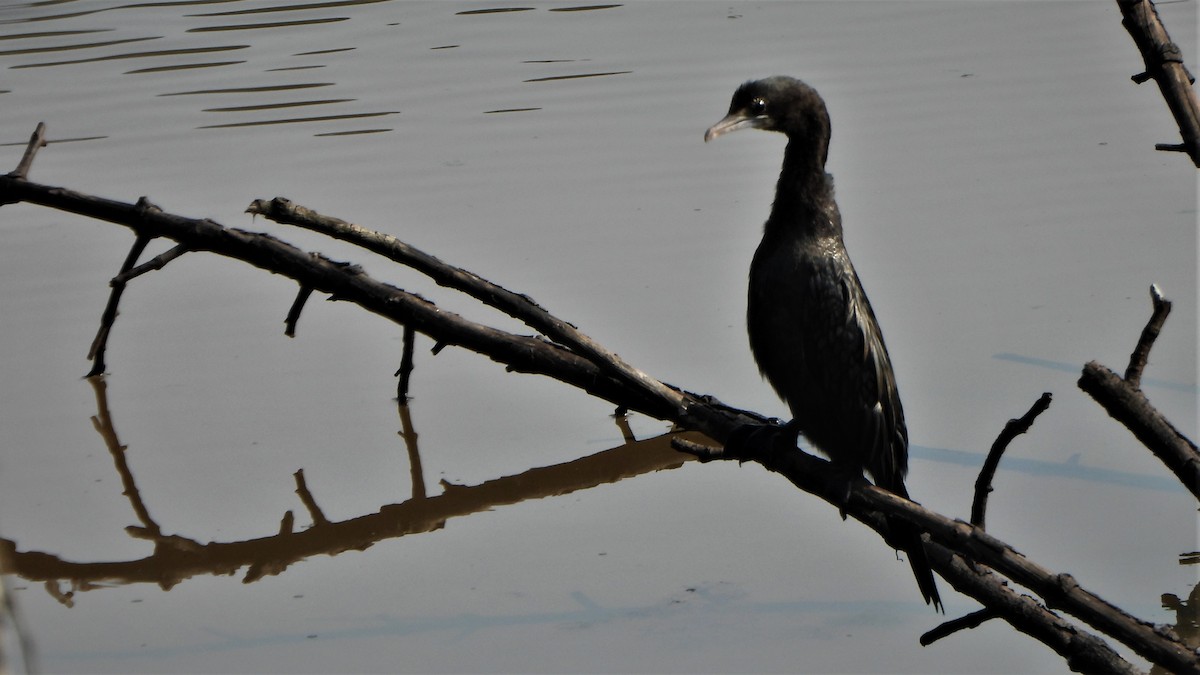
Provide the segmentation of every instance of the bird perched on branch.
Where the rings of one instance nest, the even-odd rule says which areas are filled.
[[[838,471],[847,475],[847,487],[865,471],[877,485],[905,498],[908,442],[903,412],[890,360],[876,319],[843,243],[842,226],[831,177],[825,172],[831,129],[826,104],[814,89],[795,78],[778,76],[745,83],[735,91],[727,116],[706,131],[705,142],[739,129],[753,128],[781,132],[788,138],[773,205],[750,269],[747,321],[751,348],[761,372],[788,405],[794,418],[790,424],[827,456]],[[941,602],[917,527],[894,517],[888,521],[894,540],[906,553],[925,601],[940,610]]]

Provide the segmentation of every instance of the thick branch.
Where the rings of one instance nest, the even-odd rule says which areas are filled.
[[[875,486],[868,485],[855,491],[852,497],[862,498],[869,507],[904,517],[928,532],[934,542],[986,565],[1035,592],[1044,599],[1048,607],[1068,612],[1101,632],[1118,640],[1143,657],[1176,673],[1200,673],[1200,658],[1176,637],[1159,631],[1154,625],[1136,618],[1085,589],[1070,574],[1056,574],[1032,561],[1002,541],[965,522],[952,520]],[[944,566],[934,561],[935,557],[931,556],[935,569],[944,576]]]
[[[571,350],[538,338],[512,335],[441,310],[428,301],[371,278],[360,269],[309,254],[270,236],[225,228],[213,222],[139,210],[135,206],[32,183],[10,176],[0,178],[0,199],[36,203],[132,227],[139,237],[167,237],[197,251],[212,251],[294,279],[300,284],[345,300],[432,337],[438,345],[458,345],[486,355],[518,371],[546,374],[617,404],[702,432],[722,444],[744,424],[761,422],[761,417],[721,406],[714,401],[679,392],[657,381],[648,387],[635,384],[642,371],[624,372],[620,362],[608,350],[580,348],[571,332],[553,338],[571,346]],[[1060,607],[1132,647],[1138,654],[1175,672],[1199,672],[1195,655],[1171,636],[1161,634],[1081,588],[1068,575],[1057,575],[1031,562],[999,540],[964,522],[952,520],[861,481],[854,487],[850,502],[843,505],[845,481],[823,461],[793,448],[787,452],[769,451],[750,458],[783,475],[799,487],[839,506],[889,540],[888,518],[899,516],[914,523],[933,538],[928,547],[936,570],[960,590],[973,587],[965,574],[979,572],[957,556],[985,565],[1044,596],[1051,607]],[[1060,619],[1045,611],[1031,628],[1018,628],[1032,635],[1046,636],[1066,631],[1047,622]],[[1100,663],[1038,637],[1076,663]],[[997,609],[1015,627],[1015,610]],[[1125,672],[1118,661],[1115,666],[1095,668]],[[979,598],[985,594],[978,589],[964,592]],[[988,581],[990,592],[1002,581]],[[710,458],[734,458],[715,452]]]
[[[973,565],[944,547],[935,545],[927,547],[927,555],[938,570],[945,569],[951,574],[943,574],[957,590],[985,604],[986,609],[972,614],[968,620],[948,625],[950,630],[973,628],[990,618],[1002,618],[1014,628],[1045,644],[1065,659],[1071,670],[1086,673],[1115,673],[1131,675],[1141,672],[1112,649],[1103,639],[1076,626],[1056,615],[1032,597],[1019,594],[989,569],[981,565]],[[922,645],[930,644],[940,636],[928,634],[922,637]]]
[[[1192,651],[1173,636],[1161,634],[1150,624],[1130,615],[1081,587],[1070,575],[1054,573],[1028,559],[1006,543],[965,522],[951,519],[864,481],[854,484],[843,512],[875,530],[887,540],[890,535],[886,517],[897,516],[908,520],[930,535],[932,541],[926,547],[933,568],[957,589],[994,608],[1013,626],[1031,635],[1049,634],[1059,630],[1045,623],[1050,615],[1037,616],[987,600],[994,589],[980,589],[963,576],[959,555],[975,563],[984,564],[1041,596],[1051,608],[1062,609],[1128,646],[1140,655],[1177,673],[1200,673],[1200,661]],[[712,449],[704,455],[706,459],[756,460],[769,470],[781,474],[798,487],[838,506],[844,492],[844,480],[831,470],[828,462],[796,449],[781,452],[778,448],[751,448],[736,456]]]
[[[1085,365],[1078,386],[1090,395],[1114,418],[1123,424],[1173,472],[1193,495],[1200,500],[1200,455],[1195,444],[1178,431],[1148,400],[1141,390],[1131,385],[1105,366],[1093,361]]]
[[[526,295],[512,292],[471,272],[448,264],[389,235],[321,214],[283,198],[256,200],[246,209],[248,213],[264,216],[279,223],[291,224],[355,244],[422,272],[440,284],[463,292],[522,321],[551,340],[565,346],[601,367],[609,375],[657,398],[675,401],[680,407],[685,403],[682,396],[659,381],[625,362],[619,356],[580,331],[575,326],[552,315]]]
[[[437,308],[432,302],[376,280],[359,270],[301,250],[268,235],[227,228],[207,219],[192,219],[55,187],[37,184],[7,176],[0,176],[0,200],[9,199],[42,205],[130,227],[143,236],[173,239],[194,251],[212,251],[294,279],[301,284],[346,301],[424,333],[444,344],[460,346],[486,355],[518,372],[549,374],[608,401],[624,405],[661,419],[676,419],[682,415],[679,402],[688,398],[676,391],[669,401],[639,392],[603,373],[593,362],[542,339],[513,335]]]
[[[1148,0],[1116,0],[1124,19],[1122,23],[1130,34],[1143,57],[1146,70],[1132,79],[1139,83],[1151,78],[1155,80],[1180,130],[1183,142],[1179,145],[1161,144],[1155,147],[1162,150],[1187,152],[1196,166],[1200,168],[1200,108],[1192,84],[1192,78],[1185,68],[1180,48],[1172,42],[1158,15],[1153,3]]]

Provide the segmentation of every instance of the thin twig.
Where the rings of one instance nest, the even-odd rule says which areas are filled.
[[[1153,308],[1152,315],[1143,329],[1136,346],[1131,356],[1124,378],[1127,383],[1134,388],[1140,388],[1140,382],[1143,371],[1148,362],[1149,354],[1172,308],[1172,303],[1163,297],[1157,285],[1151,285],[1150,292]]]
[[[296,326],[303,309],[313,290],[312,286],[301,285],[293,302],[285,318],[285,336],[291,338],[295,336]]]
[[[971,512],[971,523],[981,529],[985,529],[985,515],[988,497],[993,490],[992,482],[1003,454],[1011,442],[1018,436],[1027,432],[1036,418],[1050,406],[1052,398],[1051,392],[1045,392],[1021,418],[1009,420],[991,447],[975,483],[974,496]]]
[[[93,364],[86,377],[91,377],[103,374],[106,369],[105,356],[107,341],[114,323],[118,314],[118,306],[126,285],[120,278],[125,273],[132,269],[137,260],[141,256],[152,237],[139,234],[135,240],[121,267],[120,271],[110,283],[111,289],[108,301],[102,314],[100,327],[91,345],[87,357]]]
[[[47,145],[46,136],[46,127],[44,122],[39,122],[34,131],[24,153],[15,170],[8,175],[11,177],[22,179],[27,179],[34,159],[39,149]],[[5,203],[13,203],[11,202],[0,202],[0,204]]]
[[[411,374],[414,367],[414,350],[415,332],[411,326],[405,325],[403,333],[403,345],[401,362],[396,374],[399,378],[397,388],[397,399],[402,403],[407,401]]]
[[[186,245],[180,244],[142,264],[120,273],[112,279],[109,285],[124,284],[141,275],[151,271],[162,269],[165,265],[189,251]]]
[[[976,628],[989,620],[999,618],[999,613],[990,607],[986,607],[958,618],[944,622],[935,628],[923,634],[920,639],[920,645],[928,646],[939,640],[962,630]]]

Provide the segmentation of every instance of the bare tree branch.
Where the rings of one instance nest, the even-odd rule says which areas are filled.
[[[992,482],[999,465],[1001,457],[1013,439],[1027,432],[1036,418],[1049,407],[1052,399],[1051,393],[1045,392],[1024,416],[1018,419],[1010,419],[990,449],[976,482],[970,522],[981,529],[985,529],[985,515],[988,496],[993,490]]]
[[[585,357],[605,370],[607,374],[660,399],[671,400],[681,408],[685,403],[684,398],[676,391],[628,364],[618,356],[578,330],[575,326],[552,315],[526,295],[514,293],[475,274],[447,264],[391,236],[323,215],[283,198],[256,200],[246,209],[248,213],[262,215],[276,222],[295,225],[353,243],[424,273],[441,285],[459,290],[524,322],[550,339]]]
[[[1085,365],[1077,385],[1090,395],[1115,419],[1121,422],[1177,476],[1185,487],[1200,500],[1200,455],[1195,444],[1175,428],[1149,401],[1140,388],[1140,379],[1151,349],[1171,309],[1171,302],[1164,298],[1155,284],[1149,289],[1154,310],[1140,336],[1123,379],[1106,367],[1094,361]]]
[[[981,589],[963,575],[963,568],[955,563],[960,559],[987,566],[1038,594],[1050,608],[1061,609],[1129,647],[1144,658],[1178,673],[1200,673],[1200,659],[1174,635],[1164,635],[1151,624],[1136,618],[1080,586],[1071,575],[1053,572],[1033,562],[1004,542],[971,524],[941,515],[862,480],[853,485],[845,513],[872,528],[887,540],[890,536],[884,514],[905,518],[930,534],[931,543],[925,546],[933,568],[956,589],[992,607],[1015,628],[1031,635],[1043,635],[1058,629],[1046,623],[1051,615],[1031,615],[1019,607],[989,602],[995,589]],[[778,448],[749,448],[748,454],[734,455],[710,450],[708,459],[756,460],[769,470],[781,474],[798,487],[837,505],[844,488],[825,461],[800,451],[778,452]]]
[[[152,238],[138,234],[117,276],[110,283],[111,289],[109,298],[101,318],[101,324],[88,352],[87,358],[93,362],[93,366],[86,376],[90,377],[100,375],[106,370],[105,357],[108,338],[117,316],[119,303],[127,283],[123,279],[124,275],[132,269]]]
[[[1200,500],[1200,455],[1195,444],[1175,428],[1149,401],[1141,391],[1120,378],[1115,372],[1092,360],[1086,364],[1077,385],[1090,395],[1115,419],[1122,423],[1176,475],[1182,483],[1196,498]]]
[[[986,608],[968,615],[957,621],[947,623],[921,637],[921,644],[928,645],[947,634],[967,628],[973,628],[992,617],[1002,618],[1017,630],[1043,643],[1064,658],[1072,671],[1087,673],[1109,673],[1129,675],[1142,672],[1123,658],[1101,638],[1063,619],[1030,596],[1019,594],[984,565],[974,564],[942,546],[927,547],[929,558],[936,565],[942,565],[955,572],[949,579],[956,589],[984,603]]]
[[[402,402],[407,401],[411,374],[414,368],[414,350],[415,332],[411,327],[406,325],[403,332],[403,346],[400,366],[395,374],[398,378],[397,393],[397,399]]]
[[[947,637],[962,630],[973,629],[992,619],[999,618],[1000,614],[996,610],[986,607],[958,618],[946,621],[921,636],[920,643],[924,646],[928,646],[941,639]],[[982,567],[979,569],[987,569]]]
[[[285,335],[290,338],[295,336],[296,327],[303,309],[313,290],[311,286],[301,286],[298,290],[295,298],[285,318]]]
[[[1122,24],[1130,34],[1142,55],[1146,70],[1131,78],[1139,84],[1149,79],[1155,80],[1179,128],[1183,140],[1182,144],[1159,144],[1155,147],[1160,150],[1186,152],[1196,166],[1200,168],[1200,108],[1192,85],[1193,79],[1184,65],[1181,49],[1171,40],[1159,17],[1154,4],[1149,0],[1117,0],[1123,19]]]
[[[659,383],[663,391],[672,392],[666,400],[632,388],[603,372],[595,363],[558,345],[534,337],[518,336],[474,322],[439,308],[423,298],[371,278],[359,268],[338,263],[320,255],[306,253],[269,235],[224,227],[210,220],[189,218],[6,176],[0,176],[0,201],[11,199],[46,206],[129,227],[145,238],[162,237],[186,244],[191,251],[212,251],[288,277],[310,287],[427,334],[440,343],[459,346],[484,354],[518,372],[550,374],[604,399],[621,404],[659,418],[672,419],[689,397]],[[130,259],[137,259],[132,250],[126,265],[131,268]]]
[[[1131,355],[1124,378],[1130,386],[1140,389],[1140,384],[1142,373],[1148,361],[1150,351],[1160,332],[1172,308],[1172,303],[1163,297],[1157,285],[1151,285],[1150,292],[1153,308],[1152,316],[1145,326]]]
[[[414,250],[407,252],[432,277],[473,289],[466,291],[494,306],[506,306],[550,339],[513,335],[442,310],[427,300],[369,277],[361,268],[303,252],[275,238],[133,205],[37,184],[12,175],[0,177],[0,203],[27,201],[133,228],[139,239],[164,236],[193,251],[211,251],[291,278],[300,285],[358,305],[403,326],[430,336],[439,347],[454,344],[483,354],[515,371],[548,375],[611,402],[703,433],[720,444],[748,425],[763,425],[763,416],[727,407],[712,399],[677,390],[633,368],[527,298],[502,289],[471,274]],[[1174,636],[1155,629],[1079,586],[1070,575],[1052,573],[980,528],[936,513],[861,480],[853,486],[849,502],[844,502],[846,480],[825,462],[794,447],[782,448],[776,443],[736,451],[709,448],[695,453],[707,459],[752,460],[788,478],[793,484],[835,505],[891,542],[888,517],[902,517],[928,533],[927,549],[935,569],[958,590],[984,603],[1017,629],[1030,634],[1063,655],[1074,669],[1131,673],[1131,667],[1098,638],[1064,621],[1047,608],[1061,609],[1123,643],[1148,660],[1178,673],[1200,673],[1197,656]],[[357,238],[390,249],[407,248],[398,241],[313,213],[313,221],[330,222]],[[182,537],[156,537],[155,547],[173,555],[201,546]],[[1046,606],[1016,596],[1000,574],[1044,598]],[[272,566],[258,566],[253,574],[271,574]],[[276,208],[257,202],[260,209]]]
[[[916,523],[929,533],[933,541],[959,553],[969,560],[981,562],[1041,596],[1049,608],[1063,610],[1125,645],[1147,660],[1167,668],[1173,673],[1200,673],[1200,657],[1174,635],[1160,630],[1151,623],[1140,620],[1085,589],[1069,574],[1053,572],[1030,560],[1010,546],[982,530],[964,522],[951,520],[875,486],[867,485],[851,494],[864,500],[869,507],[883,511],[888,504],[896,510],[890,511]],[[944,577],[942,566],[930,555],[936,570]],[[956,578],[947,578],[954,585]]]
[[[148,272],[162,269],[171,261],[181,256],[188,251],[186,245],[180,244],[142,264],[120,273],[111,281],[109,285],[125,284],[131,280]]]
[[[39,122],[34,131],[24,153],[15,170],[9,174],[10,177],[22,179],[27,179],[34,159],[39,149],[47,145],[44,122]],[[6,202],[0,201],[0,205],[13,202]]]

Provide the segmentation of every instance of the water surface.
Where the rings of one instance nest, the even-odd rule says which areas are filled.
[[[702,143],[740,81],[782,72],[804,78],[823,92],[834,122],[830,157],[851,250],[888,338],[914,442],[910,492],[930,508],[965,517],[981,457],[1006,420],[1022,414],[1044,390],[1056,394],[1053,408],[1011,448],[990,503],[989,530],[1147,620],[1174,624],[1159,595],[1187,596],[1197,579],[1176,555],[1197,548],[1194,503],[1157,462],[1073,384],[1090,358],[1121,370],[1150,311],[1147,287],[1158,282],[1176,306],[1146,371],[1146,393],[1187,435],[1196,436],[1196,171],[1183,156],[1153,151],[1179,136],[1155,87],[1129,82],[1141,62],[1112,2],[638,3],[634,4],[228,1],[130,4],[91,0],[0,6],[0,156],[14,166],[37,121],[47,122],[52,143],[36,158],[32,179],[131,202],[144,194],[167,210],[273,234],[345,260],[468,316],[515,329],[513,323],[364,252],[242,214],[252,199],[280,196],[396,236],[534,298],[656,377],[774,416],[785,411],[756,373],[743,332],[745,273],[772,196],[783,138],[749,133]],[[921,602],[907,568],[869,532],[757,467],[688,463],[654,440],[666,426],[637,416],[622,430],[608,405],[547,379],[508,374],[485,358],[419,341],[410,421],[419,453],[406,444],[394,397],[401,331],[348,305],[310,301],[294,340],[281,335],[294,285],[232,261],[190,254],[129,286],[112,339],[102,393],[80,376],[111,279],[133,239],[125,229],[18,204],[2,212],[0,533],[19,553],[51,555],[10,581],[48,672],[1061,672],[1060,659],[999,623],[921,649],[916,637],[940,622]],[[1173,37],[1195,65],[1195,3],[1160,6]],[[942,584],[951,617],[977,608]]]

